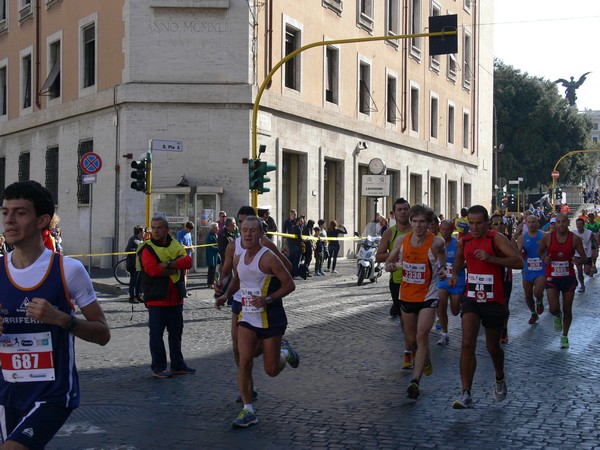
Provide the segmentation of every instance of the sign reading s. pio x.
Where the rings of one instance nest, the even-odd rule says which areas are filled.
[[[179,152],[183,152],[183,141],[158,140],[152,139],[150,145],[150,150],[160,151]]]

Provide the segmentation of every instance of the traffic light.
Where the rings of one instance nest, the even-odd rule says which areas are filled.
[[[429,37],[429,52],[430,56],[445,54],[454,54],[458,52],[457,15],[440,15],[429,17],[429,30],[431,33],[438,32],[446,32],[453,31],[455,34],[449,35],[433,36]]]
[[[131,184],[131,188],[137,191],[146,193],[148,188],[148,184],[149,164],[148,160],[145,158],[138,161],[132,161],[131,166],[134,169],[131,173],[131,178],[134,180]]]
[[[270,177],[267,177],[266,174],[271,171],[275,171],[277,167],[275,164],[270,164],[266,162],[260,162],[259,171],[260,175],[259,178],[259,183],[258,190],[260,194],[271,191],[268,187],[264,186],[271,181]]]
[[[515,205],[516,207],[516,200],[514,194],[511,193],[509,197],[509,205],[514,207]]]
[[[259,190],[260,182],[260,169],[261,161],[252,159],[248,161],[249,167],[249,190]]]

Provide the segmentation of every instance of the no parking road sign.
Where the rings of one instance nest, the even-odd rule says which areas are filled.
[[[102,162],[101,157],[97,154],[92,152],[88,152],[82,156],[80,163],[82,170],[87,174],[95,174],[99,172],[102,167]]]

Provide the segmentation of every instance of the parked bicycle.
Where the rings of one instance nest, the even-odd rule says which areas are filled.
[[[123,258],[116,263],[113,268],[114,276],[118,283],[128,286],[130,281],[130,274],[127,270],[127,258]]]

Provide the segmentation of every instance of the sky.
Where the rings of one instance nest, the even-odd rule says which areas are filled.
[[[576,81],[586,72],[591,72],[583,83],[577,90],[577,109],[582,110],[587,109],[600,110],[600,30],[600,0],[494,0],[494,56],[524,73],[554,81],[560,78],[569,80],[572,75]],[[560,94],[564,97],[565,89],[561,84],[557,84]]]

